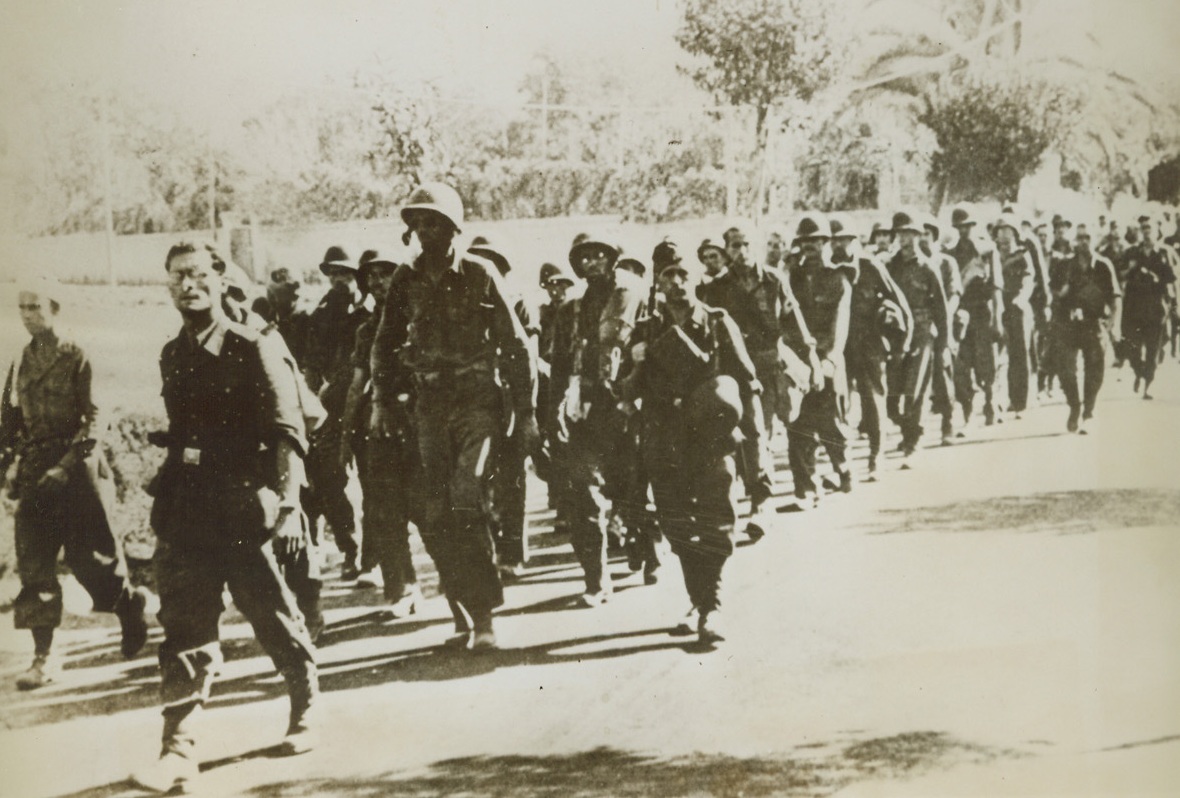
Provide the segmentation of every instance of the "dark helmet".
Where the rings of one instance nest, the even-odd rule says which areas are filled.
[[[621,252],[620,248],[607,242],[606,237],[586,234],[582,234],[575,239],[576,243],[571,247],[569,254],[569,262],[575,273],[580,277],[584,277],[581,261],[582,258],[596,251],[606,254],[609,268],[613,268]]]
[[[542,287],[546,287],[550,282],[565,282],[571,285],[575,285],[576,279],[568,268],[552,263],[543,263],[540,269],[540,277],[539,282]]]
[[[971,226],[977,223],[972,217],[968,209],[962,205],[952,210],[951,219],[951,225],[957,228],[964,226]]]
[[[1051,226],[1055,229],[1059,227],[1072,227],[1073,225],[1072,221],[1068,218],[1057,212],[1052,218]]]
[[[352,271],[356,273],[358,269],[352,262],[343,248],[339,246],[333,245],[328,248],[319,266],[320,271],[326,275],[333,269],[344,268]]]
[[[614,268],[631,272],[642,278],[646,276],[647,268],[643,262],[635,258],[625,257],[616,261]]]
[[[485,258],[493,263],[502,276],[507,274],[511,269],[510,263],[498,248],[485,235],[479,235],[473,238],[468,248],[469,253]]]
[[[828,217],[828,221],[832,238],[857,238],[856,229],[850,218],[844,212],[831,213]]]
[[[796,226],[794,241],[801,241],[815,239],[831,239],[831,228],[826,218],[820,214],[809,213],[802,216]]]
[[[706,381],[693,390],[684,403],[687,423],[691,438],[698,443],[707,446],[732,442],[733,432],[740,422],[743,414],[743,407],[740,389],[736,380],[730,376],[720,375]]]
[[[922,226],[933,234],[933,238],[937,241],[941,238],[941,228],[938,219],[931,213],[918,213]]]
[[[904,231],[912,232],[916,234],[921,235],[923,231],[921,224],[910,213],[903,211],[899,211],[893,215],[892,219],[891,230],[894,234]]]
[[[464,221],[464,214],[462,201],[457,192],[450,186],[440,182],[428,182],[420,185],[412,191],[400,213],[402,220],[408,224],[408,215],[414,211],[424,210],[436,212],[449,220],[457,231],[461,231]]]
[[[995,222],[993,229],[993,233],[998,231],[1000,228],[1005,227],[1012,229],[1018,240],[1021,237],[1020,222],[1014,213],[1002,213]]]
[[[359,281],[363,289],[367,292],[371,292],[369,281],[372,271],[378,267],[383,266],[395,267],[399,265],[398,261],[383,256],[375,249],[368,249],[363,252],[359,259]]]
[[[653,250],[652,257],[652,264],[654,273],[659,274],[665,267],[682,262],[682,258],[679,253],[677,244],[668,238],[665,238],[657,244]]]
[[[873,223],[870,233],[870,241],[877,236],[882,234],[892,236],[893,232],[890,224],[882,220],[878,220]]]

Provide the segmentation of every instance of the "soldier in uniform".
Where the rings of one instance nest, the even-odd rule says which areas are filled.
[[[344,559],[340,577],[349,582],[360,575],[359,549],[356,530],[356,510],[347,492],[348,472],[341,466],[342,414],[353,372],[351,357],[358,329],[371,315],[357,280],[358,270],[341,247],[333,246],[327,250],[319,268],[328,278],[331,287],[311,315],[304,371],[309,387],[316,392],[328,414],[327,421],[313,434],[307,460],[308,492],[305,505],[311,523],[315,526],[322,515],[330,526],[335,542]]]
[[[463,224],[463,203],[453,188],[441,183],[424,183],[412,192],[400,214],[422,249],[412,263],[394,274],[374,341],[371,360],[373,389],[372,434],[389,437],[399,432],[398,416],[410,412],[410,398],[422,465],[423,503],[419,530],[438,567],[440,584],[455,614],[456,635],[447,642],[481,651],[497,647],[492,611],[504,602],[492,533],[491,481],[499,442],[504,438],[505,395],[497,381],[497,373],[506,386],[512,413],[521,429],[527,451],[533,451],[538,437],[535,415],[535,373],[524,331],[512,309],[496,267],[488,261],[457,249],[453,243]]]
[[[774,270],[785,270],[786,243],[783,235],[778,229],[769,231],[766,240],[766,268]]]
[[[747,351],[755,365],[762,388],[760,399],[766,427],[764,437],[749,427],[752,418],[743,415],[745,439],[739,451],[739,467],[751,501],[751,517],[746,532],[756,539],[764,534],[769,524],[766,504],[772,493],[772,465],[769,443],[775,416],[788,430],[799,412],[803,394],[810,389],[823,390],[824,380],[815,343],[784,274],[768,270],[748,258],[749,244],[745,231],[738,225],[726,231],[724,238],[729,268],[709,282],[697,286],[698,297],[708,306],[726,310],[741,331]]]
[[[814,479],[816,464],[816,447],[822,442],[838,480],[838,490],[851,493],[853,485],[846,459],[847,431],[848,376],[844,357],[848,336],[852,295],[851,270],[831,262],[829,245],[831,233],[827,220],[815,213],[800,218],[793,244],[800,249],[799,263],[790,273],[789,282],[808,330],[814,335],[816,352],[821,364],[823,386],[803,397],[798,417],[789,430],[789,456],[796,497],[803,506],[814,504],[818,496]]]
[[[1086,426],[1093,416],[1096,399],[1103,382],[1105,366],[1105,341],[1111,326],[1117,328],[1121,311],[1122,294],[1113,265],[1108,260],[1091,252],[1091,236],[1086,224],[1078,224],[1072,253],[1066,262],[1060,288],[1056,293],[1055,323],[1060,357],[1060,380],[1069,406],[1068,431],[1086,434]],[[1077,364],[1080,353],[1084,370],[1083,390],[1079,396],[1077,373]]]
[[[598,607],[608,600],[613,590],[607,568],[607,524],[626,482],[618,477],[626,465],[618,461],[632,451],[626,415],[620,406],[619,385],[627,370],[624,353],[643,311],[648,292],[642,280],[630,271],[614,268],[620,251],[602,237],[588,236],[571,246],[569,261],[576,275],[587,282],[584,295],[563,305],[555,328],[552,368],[552,390],[561,394],[557,423],[568,433],[565,465],[571,514],[570,521],[571,543],[584,573],[585,589],[580,600],[585,607]]]
[[[972,416],[976,387],[983,393],[983,414],[986,426],[994,424],[996,407],[993,393],[998,357],[998,345],[1003,337],[1002,317],[1003,305],[1003,277],[990,239],[973,235],[975,222],[965,208],[954,208],[951,220],[958,234],[956,242],[947,251],[956,263],[962,288],[958,311],[952,317],[952,334],[959,339],[958,355],[954,365],[955,397],[962,408],[965,426]]]
[[[525,538],[526,460],[528,456],[523,435],[523,426],[510,417],[505,424],[506,435],[499,443],[492,490],[498,565],[503,579],[514,580],[523,575],[527,557],[527,542]],[[521,293],[513,284],[510,264],[506,256],[485,236],[480,235],[472,240],[468,251],[493,263],[503,279],[507,297],[526,335],[534,372],[536,367],[539,330],[534,314]],[[506,407],[511,407],[511,400],[505,402]]]
[[[724,273],[729,267],[729,260],[724,247],[711,239],[707,238],[702,241],[697,250],[698,259],[704,267],[705,272],[701,281],[702,285]]]
[[[1158,233],[1152,218],[1143,214],[1138,220],[1141,239],[1137,245],[1128,249],[1125,255],[1126,269],[1122,326],[1128,354],[1135,376],[1135,390],[1143,389],[1143,399],[1152,400],[1150,391],[1162,349],[1166,320],[1176,302],[1176,255],[1171,249],[1158,240]]]
[[[152,525],[159,539],[154,560],[164,638],[159,650],[164,721],[161,757],[132,778],[143,787],[165,792],[197,777],[195,723],[222,662],[218,636],[225,587],[287,683],[292,703],[282,751],[287,754],[303,753],[314,745],[318,682],[313,646],[294,598],[280,576],[271,545],[272,535],[292,549],[306,544],[306,522],[299,505],[306,440],[293,362],[280,339],[227,321],[220,312],[221,276],[209,251],[184,243],[171,247],[165,261],[172,298],[183,319],[183,329],[161,352],[162,393],[170,425],[164,437],[169,454],[153,485]]]
[[[551,368],[556,321],[562,307],[568,300],[569,291],[576,285],[576,279],[570,269],[550,262],[541,265],[539,282],[550,299],[538,308],[538,384],[537,417],[545,457],[541,458],[540,464],[547,464],[549,471],[538,470],[548,484],[548,505],[555,512],[554,529],[567,529],[570,514],[564,488],[567,482],[561,467],[563,442],[560,437],[557,422],[557,412],[560,396],[552,389]]]
[[[1059,300],[1063,289],[1064,277],[1073,254],[1071,238],[1073,234],[1073,222],[1059,213],[1054,215],[1052,220],[1053,240],[1047,252],[1048,306],[1049,310],[1048,319],[1039,318],[1038,351],[1038,393],[1047,397],[1052,394],[1053,382],[1062,364],[1063,353],[1060,343],[1064,331]]]
[[[1013,214],[1002,214],[995,224],[994,233],[1002,272],[1004,309],[1003,320],[1008,359],[1007,376],[1009,396],[1009,409],[1019,420],[1028,406],[1030,376],[1033,372],[1031,357],[1034,311],[1030,301],[1037,284],[1037,273],[1028,249],[1020,241],[1019,223]]]
[[[355,455],[362,492],[363,567],[378,567],[389,613],[395,618],[403,618],[415,612],[422,599],[410,548],[409,523],[419,519],[421,468],[414,431],[408,415],[401,415],[393,436],[379,437],[368,432],[372,394],[370,361],[374,337],[393,275],[406,258],[386,259],[377,251],[371,250],[362,256],[359,277],[375,303],[374,313],[358,329],[352,358],[353,376],[348,391],[342,421],[344,437],[340,451],[342,465],[347,466]]]
[[[112,474],[98,443],[103,431],[91,391],[92,372],[89,360],[79,345],[59,336],[55,328],[61,304],[57,285],[46,278],[18,290],[19,315],[31,339],[8,372],[0,408],[0,486],[6,478],[14,457],[19,459],[9,486],[9,496],[19,501],[15,516],[15,546],[21,589],[13,604],[15,628],[31,630],[35,652],[31,667],[16,678],[17,689],[32,691],[56,680],[60,668],[52,652],[53,636],[63,617],[62,592],[57,576],[57,558],[64,548],[66,563],[93,601],[95,611],[115,613],[122,627],[122,654],[130,660],[145,644],[147,630],[144,614],[147,592],[129,584],[121,551],[113,536],[104,504],[114,500]]]
[[[962,291],[962,283],[957,264],[940,246],[941,228],[933,215],[924,213],[922,250],[934,263],[938,270],[946,301],[946,311],[950,333],[945,343],[935,354],[935,361],[931,371],[933,410],[941,416],[941,444],[946,447],[953,442],[954,429],[953,424],[954,406],[954,360],[959,339],[954,336],[953,322],[959,308]]]
[[[736,432],[744,413],[755,417],[749,428],[759,430],[758,380],[737,328],[725,311],[702,306],[694,294],[700,271],[675,258],[655,273],[664,301],[633,337],[632,359],[638,364],[628,383],[628,395],[641,398],[643,464],[651,484],[658,521],[680,562],[687,593],[697,613],[697,633],[702,644],[714,644],[725,639],[720,622],[722,570],[734,547],[736,470],[734,460]]]
[[[923,431],[922,416],[937,352],[944,346],[949,332],[945,296],[938,270],[922,253],[920,246],[923,229],[917,219],[905,212],[897,212],[892,218],[892,230],[897,241],[897,249],[887,264],[887,270],[906,298],[913,316],[914,328],[909,350],[890,365],[888,413],[901,426],[902,438],[900,446],[904,459],[902,467],[908,468]]]
[[[890,354],[903,352],[907,349],[912,331],[912,318],[907,301],[882,263],[864,252],[850,220],[844,214],[833,214],[828,218],[832,236],[832,262],[854,271],[846,354],[848,374],[860,397],[862,427],[869,440],[868,472],[870,481],[875,479],[882,441],[881,419],[885,417],[886,369]]]

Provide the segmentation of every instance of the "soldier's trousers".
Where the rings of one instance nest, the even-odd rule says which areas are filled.
[[[861,414],[861,426],[868,437],[870,460],[875,462],[880,453],[882,441],[882,421],[886,412],[886,367],[885,358],[861,354],[852,356],[849,361],[850,375],[860,400]]]
[[[896,420],[901,429],[903,450],[910,454],[915,450],[923,432],[922,420],[927,392],[931,379],[931,371],[934,359],[933,341],[918,342],[913,344],[908,352],[889,363],[889,396],[887,402],[887,410],[889,417]]]
[[[286,680],[292,693],[316,688],[315,651],[296,601],[281,577],[269,542],[256,535],[252,544],[189,547],[161,538],[153,558],[160,601],[159,620],[166,634],[159,648],[162,699],[165,709],[203,703],[207,699],[222,660],[219,643],[219,619],[224,609],[222,592],[227,586],[236,607],[252,626],[256,638]]]
[[[1034,327],[1034,347],[1035,357],[1032,368],[1037,376],[1037,388],[1040,393],[1050,389],[1054,377],[1057,376],[1062,358],[1060,343],[1060,331],[1057,323],[1053,320],[1046,321],[1042,315],[1037,315]]]
[[[789,459],[793,477],[795,494],[798,499],[815,492],[816,449],[819,444],[823,445],[835,470],[842,474],[847,471],[846,450],[849,435],[846,425],[846,411],[847,397],[837,392],[832,379],[828,378],[822,391],[809,393],[803,399],[798,417],[789,430]]]
[[[1163,344],[1163,320],[1143,322],[1124,325],[1124,341],[1125,349],[1136,377],[1150,384],[1154,379]]]
[[[435,382],[419,381],[415,414],[418,444],[422,467],[421,518],[419,532],[438,569],[440,585],[449,599],[458,603],[473,615],[488,613],[503,603],[503,591],[496,565],[495,546],[492,535],[491,480],[499,441],[503,438],[502,394],[489,373],[478,371]]]
[[[612,486],[608,487],[608,476],[616,485],[621,482],[619,456],[633,451],[633,441],[627,434],[627,418],[607,397],[601,395],[593,400],[587,417],[569,425],[569,445],[567,451],[567,475],[569,480],[570,522],[571,542],[576,556],[584,572],[586,591],[592,593],[610,588],[606,573],[607,551],[607,523],[612,506]]]
[[[686,587],[691,603],[703,613],[715,611],[721,607],[721,575],[725,563],[734,550],[735,523],[737,515],[735,462],[732,455],[724,451],[700,452],[684,439],[683,432],[673,424],[663,425],[650,421],[645,427],[644,462],[651,484],[659,526],[680,561]]]
[[[996,376],[997,348],[990,325],[987,321],[977,321],[974,312],[963,339],[960,343],[954,374],[955,398],[962,407],[965,420],[969,419],[973,409],[976,387],[984,394],[983,413],[988,420],[994,417],[994,399],[993,388]]]
[[[1107,334],[1103,326],[1096,323],[1072,322],[1059,330],[1059,377],[1070,409],[1081,408],[1087,417],[1092,416],[1097,396],[1104,381],[1105,363],[1105,338]],[[1079,397],[1077,365],[1080,353],[1084,371],[1082,392]]]
[[[322,516],[330,526],[336,546],[349,562],[356,563],[359,553],[356,531],[356,514],[354,505],[347,494],[348,474],[339,454],[342,443],[342,430],[340,418],[330,417],[312,437],[305,463],[309,486],[305,495],[304,508],[313,526],[318,523],[318,519]]]
[[[524,536],[526,496],[526,463],[527,455],[518,425],[511,435],[501,438],[492,485],[492,503],[494,515],[498,561],[502,564],[509,565],[523,563],[526,556]]]
[[[383,577],[385,598],[393,602],[401,599],[417,580],[410,547],[409,523],[417,517],[421,472],[416,440],[398,437],[380,438],[363,438],[359,436],[352,446],[357,458],[359,477],[363,493],[362,502],[362,570],[379,567]]]
[[[1031,312],[1028,308],[1017,305],[1007,305],[1004,314],[1004,324],[1008,357],[1008,366],[1007,373],[1009,397],[1009,408],[1012,412],[1021,413],[1027,409],[1032,369],[1030,355],[1031,349],[1032,323]]]
[[[789,433],[796,410],[793,403],[797,400],[793,396],[777,352],[753,355],[757,376],[763,389],[758,401],[762,404],[764,432],[745,428],[754,420],[743,417],[744,440],[740,445],[741,476],[753,505],[759,505],[773,494],[773,475],[775,468],[770,445],[774,427],[774,419],[778,418]],[[790,445],[790,438],[788,434],[788,450]]]
[[[62,617],[62,592],[57,577],[57,558],[64,548],[65,562],[92,599],[95,611],[116,612],[126,591],[125,566],[97,494],[84,473],[84,464],[79,463],[70,473],[65,486],[44,488],[26,487],[16,511],[14,537],[21,590],[14,602],[14,624],[16,628],[57,628]]]
[[[932,405],[934,412],[941,416],[941,433],[944,437],[951,435],[953,431],[954,391],[954,365],[950,350],[944,347],[935,351],[931,372],[932,394]]]

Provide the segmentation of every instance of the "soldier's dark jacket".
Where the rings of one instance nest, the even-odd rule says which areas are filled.
[[[726,310],[741,331],[747,351],[752,354],[776,351],[779,339],[784,339],[805,362],[808,358],[808,349],[815,343],[784,275],[758,265],[753,268],[753,277],[750,284],[742,285],[743,281],[731,268],[710,282],[701,284],[697,289],[698,298],[708,306]]]
[[[646,284],[630,271],[614,269],[609,280],[591,280],[582,297],[564,302],[557,312],[553,334],[551,367],[554,390],[563,392],[570,378],[576,376],[582,380],[583,389],[601,387],[610,370],[611,353],[626,346],[631,339],[636,326],[644,315],[648,292]]]
[[[412,374],[451,375],[479,370],[491,373],[499,361],[499,370],[507,379],[514,410],[526,415],[534,409],[535,378],[523,328],[507,300],[500,276],[494,265],[484,259],[467,253],[454,255],[452,263],[435,283],[418,258],[413,264],[400,266],[394,275],[374,339],[371,358],[374,403],[387,403],[408,388],[404,381]]]
[[[1036,287],[1036,273],[1030,254],[1025,250],[1018,247],[1006,255],[1000,254],[1003,283],[1003,296],[1006,305],[1023,307],[1027,310],[1030,306],[1030,301]]]
[[[90,454],[96,443],[97,409],[92,397],[92,371],[88,358],[76,344],[51,334],[47,337],[35,338],[24,348],[20,360],[9,370],[3,396],[3,407],[0,419],[0,449],[21,454],[17,487],[34,485],[47,470],[58,465],[67,470]]]
[[[962,288],[960,307],[974,317],[984,318],[997,288],[1003,292],[1004,283],[1002,270],[998,266],[998,262],[994,248],[986,254],[981,252],[979,244],[970,237],[961,237],[947,252],[957,264]]]
[[[354,302],[352,297],[342,292],[330,290],[312,313],[308,322],[308,335],[304,368],[308,376],[309,385],[320,395],[326,409],[335,416],[342,413],[352,374],[352,354],[354,350],[357,331],[373,314],[363,303]]]
[[[823,360],[835,355],[842,358],[847,338],[848,315],[840,316],[841,303],[851,300],[850,270],[842,267],[833,267],[812,258],[804,258],[791,273],[789,279],[790,287],[809,330],[815,338],[817,353]]]
[[[1162,324],[1167,315],[1172,299],[1168,288],[1176,283],[1176,268],[1175,257],[1171,249],[1163,245],[1147,247],[1142,244],[1127,250],[1124,257],[1126,263],[1123,318],[1128,322],[1139,325]]]
[[[899,250],[888,262],[887,267],[889,274],[905,296],[912,314],[914,323],[913,342],[915,346],[928,344],[936,338],[945,339],[948,331],[947,309],[944,291],[937,268],[927,259],[914,252]]]
[[[1113,265],[1105,258],[1099,255],[1092,255],[1087,259],[1079,250],[1065,262],[1058,304],[1062,319],[1089,323],[1109,320],[1114,302],[1122,293]],[[1080,315],[1080,320],[1074,317]]]

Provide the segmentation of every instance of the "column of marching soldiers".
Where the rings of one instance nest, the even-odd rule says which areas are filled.
[[[162,640],[159,650],[165,727],[160,758],[132,778],[155,791],[185,786],[197,776],[195,728],[222,660],[217,629],[226,587],[288,684],[292,708],[282,751],[293,755],[313,748],[320,710],[314,643],[323,631],[320,518],[342,556],[340,580],[383,589],[387,614],[407,618],[423,603],[409,540],[414,525],[434,565],[455,626],[444,646],[480,652],[498,647],[492,619],[506,584],[527,578],[526,459],[545,483],[556,530],[566,533],[585,579],[580,604],[597,608],[613,596],[608,557],[620,552],[646,585],[657,584],[668,548],[677,558],[691,609],[673,630],[711,646],[725,640],[720,610],[723,568],[741,534],[755,541],[772,531],[776,511],[807,511],[881,474],[888,434],[897,427],[900,469],[914,468],[928,410],[938,417],[942,446],[978,426],[1011,423],[1058,388],[1067,402],[1066,431],[1087,434],[1111,350],[1116,367],[1130,363],[1136,391],[1149,400],[1157,365],[1180,343],[1174,286],[1180,219],[1141,217],[1124,232],[1116,220],[1024,220],[1010,207],[984,225],[966,208],[954,208],[946,227],[931,214],[899,212],[863,231],[846,214],[803,214],[789,237],[771,229],[762,259],[751,250],[752,230],[739,224],[689,250],[665,237],[645,259],[628,255],[607,235],[578,234],[564,263],[543,263],[539,281],[550,300],[534,312],[524,301],[505,253],[484,235],[466,239],[462,200],[448,185],[423,184],[400,211],[407,228],[399,247],[367,251],[355,262],[334,245],[319,263],[330,289],[309,313],[287,268],[273,272],[265,296],[254,301],[213,249],[182,243],[171,248],[164,265],[183,330],[162,350],[160,370],[169,427],[149,437],[168,457],[151,487]],[[8,374],[1,443],[18,459],[9,489],[20,499],[16,529],[22,590],[15,604],[16,626],[32,630],[36,658],[17,686],[34,690],[60,677],[50,646],[63,609],[54,567],[60,549],[99,610],[113,611],[123,624],[123,655],[133,658],[146,642],[146,591],[129,585],[103,509],[101,452],[86,353],[54,332],[60,294],[44,279],[19,291],[21,316],[33,339]],[[775,451],[785,444],[795,502],[774,508]],[[857,432],[868,440],[867,470],[855,477],[847,450]],[[361,494],[362,538],[348,482],[355,467]],[[847,424],[853,393],[859,401],[859,430]],[[821,445],[827,456],[827,474],[816,463]]]

